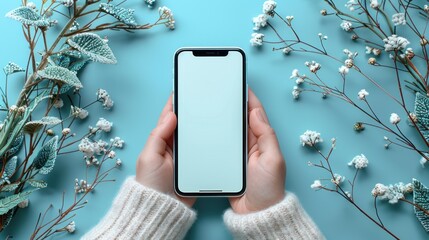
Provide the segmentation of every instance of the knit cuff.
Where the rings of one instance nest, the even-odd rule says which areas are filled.
[[[236,239],[309,239],[313,240],[320,239],[324,239],[323,235],[315,224],[302,207],[299,202],[298,198],[292,193],[288,192],[282,201],[262,211],[246,214],[240,214],[234,213],[232,209],[227,210],[224,215],[224,219],[225,223]]]
[[[134,177],[129,177],[122,186],[109,211],[101,221],[89,232],[81,239],[178,239],[182,239],[196,218],[196,213],[181,202],[168,195],[160,193],[152,189],[146,187],[137,182]]]

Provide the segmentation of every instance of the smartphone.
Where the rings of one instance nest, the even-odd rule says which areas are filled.
[[[174,58],[174,86],[173,107],[178,121],[174,136],[174,147],[173,151],[175,168],[174,186],[176,193],[182,196],[238,196],[244,193],[246,186],[247,147],[247,101],[246,60],[244,51],[239,48],[182,48],[176,51]]]

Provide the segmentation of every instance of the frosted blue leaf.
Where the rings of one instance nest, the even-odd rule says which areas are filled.
[[[67,40],[67,43],[72,47],[78,50],[87,56],[93,61],[108,64],[115,64],[117,61],[112,51],[106,42],[96,34],[92,33],[80,33],[82,34],[77,34],[73,37]]]
[[[8,75],[18,72],[24,72],[25,70],[15,63],[11,62],[9,62],[3,69],[4,73],[7,75]]]
[[[26,25],[32,25],[40,27],[47,27],[51,25],[54,21],[52,21],[43,17],[37,13],[35,9],[29,8],[31,7],[22,6],[10,11],[6,15],[6,17],[16,20]]]
[[[416,179],[413,179],[413,202],[418,205],[422,208],[428,211],[429,211],[429,189]],[[429,216],[424,212],[418,208],[414,207],[415,214],[417,218],[420,222],[426,231],[427,232],[429,232]]]
[[[1,192],[9,192],[13,191],[18,187],[20,183],[18,182],[16,183],[14,183],[6,185],[1,188]]]
[[[416,94],[415,103],[415,111],[414,109],[418,122],[417,120],[417,125],[420,130],[427,141],[429,141],[429,99],[428,97],[417,92]]]
[[[38,72],[38,75],[42,78],[48,79],[56,81],[70,85],[76,88],[81,88],[83,87],[76,75],[76,73],[71,71],[66,68],[58,66],[50,66],[45,68],[45,69]]]
[[[130,26],[136,26],[137,24],[134,17],[134,9],[128,9],[116,6],[111,4],[101,3],[100,6],[100,10],[107,13],[107,14],[111,15],[120,21]]]
[[[47,187],[48,184],[45,181],[36,179],[31,179],[27,180],[27,183],[33,187],[38,188],[43,188]]]
[[[15,156],[13,157],[7,161],[5,168],[5,170],[3,172],[2,177],[3,179],[7,179],[11,177],[14,172],[15,172],[17,164],[17,156]]]
[[[28,122],[24,125],[23,130],[24,132],[29,134],[33,134],[39,131],[43,126],[52,125],[56,125],[62,122],[61,121],[61,120],[56,117],[46,116],[39,120],[31,121]]]
[[[7,153],[9,156],[13,155],[18,152],[22,145],[24,139],[24,135],[21,133],[19,133],[14,140],[11,145],[11,146],[7,152]]]
[[[38,172],[42,174],[47,174],[53,169],[57,155],[57,148],[58,136],[55,136],[44,145],[39,151],[36,157],[33,161],[33,166],[40,171]]]
[[[6,213],[11,209],[15,207],[20,203],[23,201],[28,199],[29,195],[37,189],[33,189],[28,191],[27,191],[9,196],[2,199],[0,199],[0,215],[2,215]]]

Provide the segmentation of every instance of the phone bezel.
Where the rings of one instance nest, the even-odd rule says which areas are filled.
[[[207,196],[219,197],[220,196],[238,196],[243,195],[246,189],[246,185],[248,153],[247,135],[248,127],[248,122],[247,118],[248,112],[247,104],[248,96],[246,69],[246,56],[244,51],[237,47],[229,47],[225,48],[217,47],[212,48],[181,48],[176,51],[174,57],[174,75],[173,106],[173,110],[177,117],[177,126],[179,121],[178,102],[178,58],[181,53],[191,51],[192,51],[195,56],[195,51],[206,56],[218,56],[222,57],[225,52],[233,51],[241,53],[242,59],[242,75],[243,77],[242,82],[243,100],[242,98],[243,106],[243,160],[242,158],[243,166],[243,176],[242,183],[243,181],[242,189],[237,192],[184,192],[180,191],[178,183],[178,147],[178,133],[179,129],[176,127],[173,140],[174,175],[174,189],[177,194],[184,197]],[[209,55],[211,54],[219,54],[217,55]]]

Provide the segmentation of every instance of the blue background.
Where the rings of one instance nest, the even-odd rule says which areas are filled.
[[[73,235],[63,234],[56,238],[75,239],[81,236],[98,222],[108,209],[121,183],[127,176],[135,174],[135,161],[158,117],[172,89],[172,72],[173,54],[176,49],[185,46],[239,46],[247,52],[249,85],[263,103],[271,123],[276,132],[288,166],[286,189],[297,194],[302,204],[328,239],[389,239],[388,235],[367,219],[352,206],[336,195],[322,191],[315,192],[309,187],[313,180],[327,177],[326,173],[307,166],[307,161],[320,161],[320,156],[299,145],[299,136],[307,129],[320,131],[325,140],[322,150],[329,151],[329,138],[337,137],[337,147],[332,158],[334,170],[351,180],[354,171],[346,165],[357,154],[364,153],[370,161],[369,167],[359,175],[355,194],[357,202],[374,217],[373,201],[370,192],[375,183],[410,182],[414,176],[429,185],[426,169],[422,168],[418,162],[419,158],[415,153],[395,147],[385,150],[383,137],[385,133],[369,127],[362,133],[353,132],[353,124],[357,121],[366,120],[361,113],[334,98],[323,100],[316,94],[304,94],[299,101],[293,100],[291,93],[294,82],[288,79],[292,70],[297,67],[303,72],[308,72],[303,62],[314,59],[322,63],[321,75],[331,83],[340,82],[337,71],[339,66],[328,59],[309,55],[295,54],[286,57],[280,52],[271,52],[271,46],[264,46],[260,49],[252,48],[249,43],[252,27],[251,19],[260,13],[263,1],[195,1],[189,0],[173,1],[159,0],[158,5],[166,5],[173,10],[177,29],[171,32],[162,26],[135,34],[104,32],[119,62],[114,66],[91,63],[80,76],[84,86],[82,93],[86,100],[92,99],[98,87],[108,90],[116,104],[111,113],[104,110],[99,106],[92,106],[90,117],[72,131],[85,132],[87,125],[95,124],[100,115],[114,122],[114,131],[110,136],[118,135],[126,140],[126,147],[118,153],[124,164],[120,171],[113,172],[112,176],[118,182],[101,185],[88,199],[90,203],[83,209],[78,211],[75,218],[77,229]],[[44,211],[51,203],[59,207],[62,191],[67,191],[67,202],[72,200],[74,179],[84,177],[85,168],[81,153],[59,157],[53,173],[46,178],[50,185],[46,188],[33,194],[30,199],[30,207],[19,212],[13,222],[0,236],[13,235],[15,239],[25,239],[30,235],[37,219],[38,213]],[[323,1],[287,1],[279,1],[277,11],[283,15],[295,15],[294,23],[302,36],[316,44],[318,32],[328,35],[327,48],[337,56],[342,57],[342,48],[363,51],[362,45],[351,43],[349,35],[340,30],[338,20],[334,18],[322,18],[318,12],[325,7]],[[227,239],[231,238],[222,221],[222,213],[228,206],[227,200],[222,198],[201,198],[195,205],[199,218],[188,234],[187,239]],[[424,239],[428,237],[415,217],[411,206],[403,204],[391,205],[380,201],[379,210],[385,225],[402,239]],[[28,55],[28,48],[22,35],[20,24],[0,16],[1,33],[0,43],[0,66],[12,61],[24,66]],[[355,74],[351,74],[349,79],[350,97],[363,87],[370,92],[369,100],[387,123],[391,112],[402,112],[368,82]],[[148,10],[141,0],[130,0],[125,6],[137,9],[137,19],[141,23],[154,21],[157,17],[157,10]],[[371,75],[394,91],[395,86],[391,73],[367,67]],[[16,1],[2,1],[1,16],[21,3]],[[22,83],[22,76],[11,82],[11,92],[18,94]],[[416,137],[412,129],[403,121],[402,125],[406,134]],[[362,53],[356,63],[366,67],[366,57]],[[267,40],[277,40],[272,32],[264,30]],[[406,95],[411,107],[412,94]],[[285,28],[276,19],[273,24]]]

